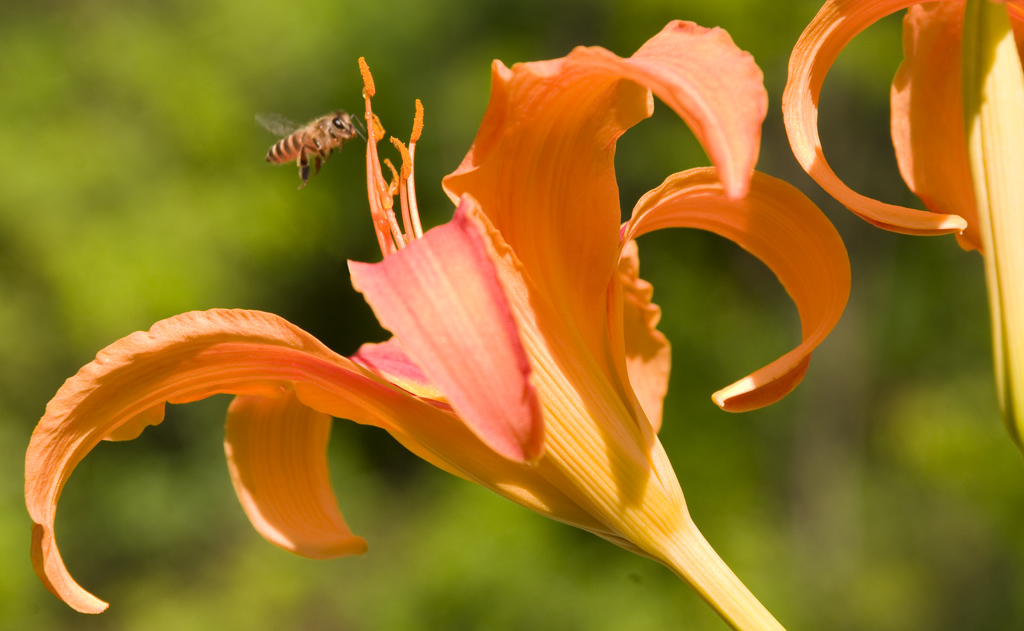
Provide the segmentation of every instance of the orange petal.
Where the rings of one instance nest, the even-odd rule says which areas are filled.
[[[237,309],[187,313],[157,323],[147,332],[137,332],[107,347],[58,390],[33,434],[26,457],[26,504],[33,520],[32,563],[45,586],[79,612],[98,613],[108,606],[77,584],[68,573],[57,547],[53,529],[58,499],[65,483],[78,463],[102,439],[119,433],[119,429],[131,425],[134,433],[159,417],[152,411],[168,400],[188,401],[219,392],[270,397],[278,396],[292,384],[301,403],[320,412],[381,426],[418,455],[448,471],[477,482],[532,510],[605,536],[609,530],[530,466],[498,457],[441,404],[421,400],[389,384],[349,360],[329,350],[309,334],[272,314]],[[265,506],[281,505],[281,498],[266,499]],[[303,547],[315,546],[308,531]],[[328,540],[338,543],[336,529]],[[141,413],[144,422],[132,423]]]
[[[653,230],[669,227],[692,227],[710,231],[732,240],[765,263],[776,275],[796,304],[800,315],[803,339],[801,344],[772,363],[716,393],[712,399],[726,411],[743,411],[758,408],[780,399],[799,383],[807,368],[811,352],[826,336],[839,320],[850,293],[850,268],[846,250],[836,230],[816,206],[795,188],[782,181],[755,171],[749,195],[741,200],[728,200],[713,168],[695,169],[674,175],[639,201],[630,220],[623,228],[623,242]]]
[[[961,215],[967,222],[968,228],[957,237],[964,249],[980,249],[976,209],[967,152],[961,88],[961,46],[964,6],[963,1],[911,6],[904,19],[904,59],[894,79],[891,93],[892,113],[892,135],[901,174],[909,187],[932,212]]]
[[[243,508],[257,531],[272,543],[284,549],[310,558],[321,559],[366,553],[366,540],[352,534],[338,508],[330,483],[326,453],[332,421],[329,416],[303,405],[290,389],[274,397],[254,396],[237,396],[229,407],[225,433],[225,449],[232,481]]]
[[[688,122],[721,172],[730,195],[742,196],[757,158],[761,124],[768,104],[761,73],[749,54],[739,50],[722,29],[705,29],[690,23],[672,22],[627,60],[600,48],[577,48],[564,59],[515,65],[511,70],[496,61],[493,67],[491,100],[472,148],[458,169],[445,179],[445,188],[454,201],[466,192],[474,196],[543,292],[559,297],[559,311],[595,356],[602,356],[607,332],[603,319],[594,316],[604,310],[608,285],[616,271],[620,210],[614,172],[614,149],[617,138],[628,128],[652,113],[652,91]]]
[[[497,276],[488,246],[475,222],[466,215],[468,207],[477,205],[467,196],[459,206],[452,221],[426,233],[423,238],[410,242],[404,249],[376,264],[349,262],[353,285],[364,294],[383,326],[391,330],[463,420],[487,445],[506,458],[516,461],[535,460],[543,451],[543,422],[535,390],[530,381],[530,368],[503,288]]]
[[[275,316],[259,312],[218,310],[188,313],[158,323],[148,332],[136,332],[101,351],[95,360],[69,379],[52,399],[33,434],[26,456],[26,502],[33,521],[32,559],[37,573],[49,589],[79,611],[96,613],[106,608],[106,604],[80,587],[67,572],[56,546],[53,529],[57,503],[63,486],[79,461],[103,438],[126,438],[163,417],[155,412],[167,401],[188,401],[219,392],[246,394],[280,392],[282,384],[296,379],[329,388],[364,410],[362,417],[379,419],[386,428],[388,419],[411,418],[412,431],[431,431],[431,427],[415,427],[416,421],[432,408],[393,388],[327,348],[305,332]],[[435,427],[441,422],[431,417]]]
[[[826,74],[841,50],[858,33],[882,17],[918,2],[914,0],[876,0],[869,2],[858,0],[828,0],[800,37],[790,59],[789,76],[783,97],[783,112],[787,131],[793,151],[802,166],[826,191],[852,211],[874,225],[889,230],[908,234],[933,235],[963,231],[967,225],[966,219],[957,215],[932,213],[884,203],[858,194],[845,185],[831,169],[824,157],[817,128],[819,94]]]
[[[650,301],[654,292],[651,284],[639,278],[639,263],[638,248],[634,239],[624,243],[619,262],[618,279],[623,295],[622,323],[624,335],[624,353],[628,379],[640,406],[656,432],[660,429],[662,421],[662,404],[667,391],[671,364],[671,347],[666,337],[656,328],[661,316],[661,309]]]

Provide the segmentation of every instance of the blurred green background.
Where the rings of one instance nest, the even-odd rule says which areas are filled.
[[[195,308],[244,307],[280,313],[343,353],[386,336],[348,280],[345,261],[379,258],[367,212],[362,147],[354,142],[299,193],[295,166],[271,167],[262,158],[275,138],[253,123],[255,112],[274,111],[302,121],[338,107],[361,110],[357,56],[366,55],[377,80],[376,110],[391,133],[407,137],[415,97],[427,108],[417,179],[425,224],[437,225],[452,211],[438,184],[467,151],[487,102],[490,60],[510,63],[563,56],[575,45],[600,45],[627,56],[673,18],[724,27],[762,66],[771,101],[758,168],[800,186],[836,223],[850,250],[854,282],[849,308],[794,394],[766,410],[731,416],[713,406],[709,394],[784,353],[800,339],[796,310],[770,272],[737,247],[710,234],[674,230],[641,239],[643,271],[665,313],[661,328],[674,344],[674,368],[662,435],[699,528],[751,589],[788,629],[958,630],[1024,628],[1024,550],[1018,529],[1024,515],[1024,469],[998,418],[991,369],[987,306],[980,256],[961,252],[952,238],[909,238],[875,230],[826,196],[798,167],[788,148],[779,108],[789,51],[820,2],[653,0],[458,0],[361,2],[181,0],[150,2],[46,0],[0,5],[0,497],[0,629],[206,629],[415,630],[419,629],[720,630],[727,628],[688,588],[662,567],[528,511],[419,462],[379,431],[336,421],[329,459],[340,503],[352,528],[371,542],[367,556],[326,562],[297,558],[264,542],[249,526],[230,486],[220,441],[226,397],[169,409],[167,421],[131,443],[102,443],[76,470],[63,495],[57,525],[62,554],[78,582],[112,604],[102,616],[78,615],[42,588],[28,561],[29,523],[22,497],[24,451],[35,423],[58,386],[105,345],[156,320]],[[830,162],[855,190],[889,202],[918,205],[898,176],[888,133],[888,86],[902,56],[899,14],[868,29],[842,56],[824,85],[821,131]],[[670,173],[708,162],[682,121],[663,107],[622,139],[617,157],[624,210]]]

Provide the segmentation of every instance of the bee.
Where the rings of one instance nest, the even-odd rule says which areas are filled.
[[[356,124],[360,122],[358,118],[341,109],[300,126],[277,114],[256,114],[256,120],[269,131],[284,137],[271,147],[266,156],[266,162],[281,164],[295,160],[302,180],[298,188],[302,189],[308,181],[310,169],[310,156],[313,160],[314,174],[318,174],[322,163],[326,161],[335,149],[341,150],[344,143],[358,135],[363,136]]]

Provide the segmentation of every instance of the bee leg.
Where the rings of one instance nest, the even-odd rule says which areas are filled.
[[[304,147],[300,152],[298,160],[298,164],[302,181],[298,188],[301,190],[308,182],[310,167],[308,158]]]
[[[321,166],[321,158],[318,154],[314,159],[315,174],[318,174]]]

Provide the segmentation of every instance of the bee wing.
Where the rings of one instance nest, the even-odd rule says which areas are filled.
[[[257,113],[254,118],[260,125],[272,133],[278,136],[287,136],[302,126],[281,115],[276,113]]]

